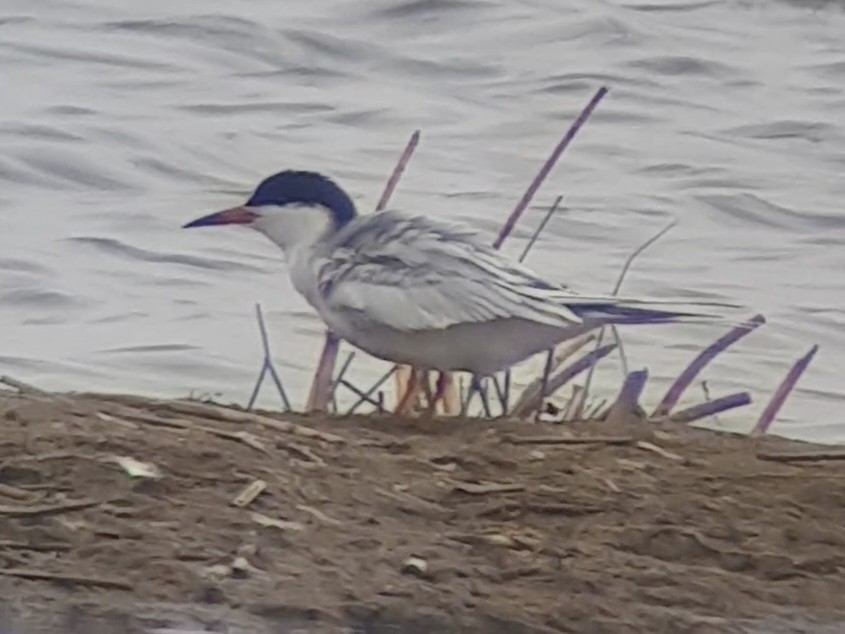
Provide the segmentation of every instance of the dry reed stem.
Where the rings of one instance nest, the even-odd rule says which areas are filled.
[[[758,314],[751,318],[747,323],[737,326],[699,353],[681,373],[669,388],[661,401],[655,409],[652,416],[665,416],[670,414],[672,408],[677,404],[683,393],[703,369],[708,364],[719,354],[761,325],[765,323],[764,315]]]
[[[563,153],[598,105],[601,100],[608,92],[609,88],[602,86],[594,95],[571,125],[554,149],[549,157],[541,168],[504,224],[493,245],[496,249],[500,248],[511,232],[522,214]]]
[[[510,411],[510,415],[516,417],[522,417],[541,405],[538,401],[543,383],[543,376],[537,376],[524,390]],[[555,352],[551,367],[551,372],[557,371],[563,363],[573,356],[589,343],[595,339],[595,334],[587,333],[573,340],[561,344]],[[545,396],[549,396],[548,392]]]
[[[331,517],[316,508],[303,504],[299,504],[296,508],[311,515],[323,523],[336,526],[343,526],[342,522]]]
[[[31,580],[60,582],[62,584],[80,585],[110,589],[116,589],[128,591],[133,591],[134,585],[122,580],[104,578],[62,573],[55,573],[32,569],[8,568],[6,569],[0,569],[0,575]]]
[[[819,347],[817,343],[805,355],[795,362],[780,385],[778,387],[762,413],[751,433],[753,436],[766,434],[788,396],[794,388],[801,376],[807,368],[817,352]]]
[[[257,479],[245,486],[236,496],[231,503],[239,508],[245,508],[257,499],[260,494],[265,491],[268,485],[264,480]]]
[[[472,495],[486,495],[498,493],[506,493],[521,492],[526,490],[526,485],[510,483],[488,483],[484,484],[465,482],[453,482],[452,491],[460,492]]]
[[[99,500],[83,499],[81,500],[70,501],[54,504],[48,504],[21,506],[13,505],[0,505],[0,516],[9,517],[40,517],[87,509],[100,505],[109,500]]]
[[[272,361],[268,334],[262,312],[261,305],[256,303],[256,315],[263,351],[263,356],[262,367],[246,409],[251,410],[257,399],[263,381],[266,374],[269,374],[277,389],[286,411],[291,411],[292,408],[285,389]]]
[[[749,392],[740,392],[704,402],[677,412],[667,417],[659,417],[651,419],[659,421],[666,420],[675,423],[690,423],[703,418],[716,415],[725,411],[750,404],[752,400]]]
[[[225,422],[253,424],[284,433],[335,444],[346,444],[346,439],[340,436],[319,430],[297,423],[280,420],[259,414],[243,412],[210,404],[201,404],[192,402],[178,401],[169,402],[165,401],[164,403],[168,409],[176,413],[208,418]]]
[[[636,440],[632,437],[626,436],[528,436],[521,437],[511,436],[503,439],[511,444],[518,445],[569,445],[592,444],[625,445],[631,444]]]
[[[655,453],[665,458],[680,462],[686,461],[684,457],[666,450],[652,443],[645,441],[639,441],[635,444],[638,448]]]
[[[834,448],[830,449],[812,450],[796,452],[777,452],[757,451],[756,457],[762,460],[780,462],[795,462],[837,460],[845,460],[845,448]]]
[[[634,415],[647,380],[649,371],[645,370],[631,372],[626,378],[620,391],[618,398],[611,407],[605,420],[609,424],[618,424],[627,421],[630,417]]]
[[[4,384],[17,390],[22,393],[27,394],[46,395],[47,392],[29,384],[6,375],[0,377],[0,383]]]
[[[677,224],[677,220],[673,220],[643,243],[632,252],[626,260],[618,277],[611,296],[617,296],[628,272],[635,259],[641,255],[645,250],[656,242]],[[575,407],[575,416],[578,418],[583,418],[583,409],[588,397],[595,370],[597,364],[594,364],[590,369],[586,379],[583,392],[581,393],[580,400]],[[595,347],[596,351],[601,346],[604,337],[605,327],[600,327]],[[614,336],[617,338],[617,346],[621,349],[622,342],[618,335],[618,331],[613,329]],[[620,352],[623,356],[624,361],[624,352]]]

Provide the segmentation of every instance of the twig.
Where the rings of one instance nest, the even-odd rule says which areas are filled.
[[[154,415],[133,411],[124,414],[124,418],[128,421],[151,425],[174,431],[186,431],[193,428],[194,424],[185,421],[160,418]]]
[[[678,220],[673,220],[641,245],[628,257],[618,278],[615,286],[612,295],[616,296],[621,288],[624,279],[634,260],[644,251],[658,240],[670,230],[676,226]]]
[[[530,238],[518,260],[521,264],[525,259],[552,216],[559,207],[563,199],[563,195],[559,195],[555,200],[551,207],[550,207]]]
[[[332,402],[334,411],[337,412],[337,405],[335,397],[339,382],[342,381],[347,371],[355,357],[356,352],[351,350],[344,363],[341,367],[332,383],[329,395],[329,398]]]
[[[347,442],[345,438],[328,432],[323,432],[307,426],[287,421],[282,421],[262,416],[254,418],[250,421],[261,426],[281,432],[334,444],[344,444]]]
[[[616,324],[610,324],[610,329],[615,343],[616,343],[622,368],[622,375],[626,377],[629,373],[627,355],[625,351],[622,339]]]
[[[389,202],[397,185],[407,166],[419,142],[421,133],[420,130],[414,130],[395,167],[376,206],[376,212],[381,211],[385,209]]]
[[[766,433],[775,419],[783,404],[812,360],[819,348],[818,343],[810,349],[808,353],[798,360],[789,371],[783,381],[776,390],[771,399],[762,413],[751,433],[753,435],[761,435]]]
[[[632,253],[628,257],[618,277],[611,296],[616,296],[620,290],[625,277],[633,262],[639,255],[663,236],[677,224],[677,220],[673,220],[667,225],[642,244]],[[581,404],[585,402],[589,395],[589,390],[591,386],[595,370],[595,365],[591,367],[586,379]],[[599,331],[595,347],[597,349],[601,346],[604,336],[605,328],[603,325]],[[582,408],[579,407],[579,415]]]
[[[163,428],[170,430],[182,431],[197,430],[206,432],[228,440],[233,440],[239,442],[243,442],[262,452],[267,453],[267,451],[260,442],[245,431],[231,432],[207,426],[187,420],[170,419],[160,418],[154,415],[133,411],[125,414],[126,419],[137,422]]]
[[[325,466],[326,464],[324,460],[313,452],[310,448],[295,443],[288,442],[284,443],[279,443],[279,445],[293,454],[300,460],[321,466]]]
[[[631,372],[626,378],[617,400],[611,408],[605,421],[610,424],[618,424],[627,421],[634,412],[638,406],[640,397],[644,389],[648,376],[647,368],[642,370]]]
[[[7,462],[24,462],[28,461],[43,462],[58,460],[74,459],[79,460],[86,460],[90,458],[83,454],[70,451],[55,451],[39,454],[19,453],[9,456],[4,460]],[[32,490],[31,485],[28,489]]]
[[[269,451],[255,435],[243,430],[234,431],[222,430],[186,419],[166,419],[138,411],[129,410],[123,415],[126,419],[143,423],[176,430],[196,430],[205,432],[223,439],[239,442],[265,454],[270,455]],[[281,421],[258,415],[218,411],[213,418],[230,422],[248,423],[257,424],[278,431],[338,444],[345,443],[345,438],[323,432],[301,425],[285,421]]]
[[[176,413],[184,415],[202,417],[224,422],[250,424],[255,424],[287,434],[291,434],[335,444],[345,444],[347,440],[340,436],[322,431],[300,424],[276,419],[256,413],[245,412],[212,404],[203,404],[192,402],[176,401],[170,402],[164,401],[160,403],[169,410]],[[166,423],[160,419],[153,419],[149,421],[156,420]]]
[[[637,447],[644,450],[650,451],[668,459],[681,462],[685,460],[683,456],[670,452],[652,443],[645,441],[638,441],[636,444]]]
[[[264,356],[261,369],[256,383],[246,409],[251,410],[256,402],[260,388],[266,374],[270,374],[284,405],[286,411],[291,411],[291,406],[285,390],[272,361],[272,356],[270,351],[269,340],[266,328],[260,303],[256,303],[256,314],[263,351]]]
[[[8,505],[0,505],[0,516],[11,517],[26,517],[47,516],[91,508],[102,504],[108,500],[98,500],[84,499],[54,504],[24,506]]]
[[[652,416],[664,416],[669,414],[672,408],[676,405],[683,393],[694,380],[697,375],[719,354],[761,325],[765,323],[764,315],[758,314],[753,317],[745,324],[737,326],[699,353],[683,371],[669,388],[661,401],[655,409]]]
[[[541,385],[537,408],[535,411],[535,421],[539,421],[542,412],[545,399],[547,395],[550,376],[553,366],[554,348],[548,350],[546,356],[546,360],[541,381]]]
[[[0,376],[0,383],[4,384],[17,390],[22,393],[27,393],[31,394],[44,395],[48,394],[48,392],[32,385],[16,379],[7,375]]]
[[[605,511],[607,506],[571,503],[537,503],[521,501],[509,501],[492,505],[477,512],[475,517],[486,518],[491,517],[510,516],[514,513],[534,513],[546,515],[561,515],[569,517],[580,517]]]
[[[28,550],[38,552],[61,552],[71,550],[72,546],[70,543],[63,542],[43,543],[37,544],[4,539],[0,539],[0,548],[5,548],[17,550]]]
[[[516,417],[520,417],[526,414],[533,409],[536,405],[542,385],[543,377],[541,376],[530,383],[523,391],[510,411],[510,415]],[[594,334],[588,333],[563,344],[558,349],[555,353],[553,365],[553,370],[559,368],[566,360],[570,358],[588,343],[596,338]]]
[[[633,437],[621,436],[589,436],[571,437],[549,436],[529,436],[525,437],[511,437],[504,439],[512,444],[517,445],[532,445],[537,444],[560,445],[600,444],[617,445],[625,445],[633,443],[635,439]]]
[[[601,348],[597,348],[574,363],[562,370],[550,379],[548,386],[548,395],[552,394],[576,376],[594,366],[600,360],[612,352],[617,347],[613,344],[609,344]]]
[[[95,414],[96,417],[101,420],[109,423],[119,425],[126,428],[136,430],[139,428],[139,425],[130,421],[124,420],[118,417],[102,412],[97,411]]]
[[[473,495],[486,495],[496,493],[504,493],[521,492],[526,490],[525,485],[512,483],[499,484],[499,483],[480,484],[465,482],[457,482],[453,484],[453,491],[461,492]]]
[[[585,413],[584,420],[595,420],[599,418],[599,412],[606,406],[608,398],[607,400],[606,398],[594,404],[590,411]]]
[[[769,452],[759,451],[755,454],[758,459],[779,462],[821,461],[830,460],[845,460],[845,449],[834,449],[811,450],[798,452]]]
[[[369,394],[364,392],[347,380],[344,379],[340,381],[340,385],[341,385],[351,391],[359,397],[358,403],[365,402],[375,406],[379,413],[385,413],[381,402]]]
[[[530,202],[534,195],[574,136],[607,92],[607,88],[602,86],[572,125],[529,186],[525,193],[507,220],[494,244],[494,248],[499,248],[503,243]],[[532,235],[518,259],[519,262],[523,262],[543,230],[562,202],[563,196],[559,195],[549,209]],[[542,396],[536,414],[539,418],[546,389],[548,374],[544,372]],[[508,368],[505,372],[506,382],[510,385],[512,369]],[[553,349],[549,349],[547,358],[546,367],[548,371]]]
[[[4,483],[0,483],[0,495],[17,500],[29,499],[30,495],[28,491]]]
[[[400,511],[427,518],[442,518],[451,517],[452,511],[435,502],[430,501],[421,497],[405,492],[379,488],[375,488],[375,493],[394,502]]]
[[[583,387],[578,385],[573,385],[572,394],[561,414],[560,421],[567,422],[573,421],[580,417],[579,413],[581,410],[583,403],[582,397]]]
[[[352,405],[346,413],[346,415],[350,415],[354,413],[361,404],[368,401],[373,393],[396,372],[399,367],[398,365],[394,365],[386,372],[365,392],[359,396],[359,400]],[[384,411],[384,407],[380,402],[376,401],[376,405],[379,409],[379,411]]]
[[[668,417],[669,421],[675,423],[690,423],[700,419],[750,404],[752,400],[749,392],[739,392],[702,403],[677,412]]]
[[[586,420],[587,418],[584,412],[585,405],[588,395],[584,387],[576,385],[573,389],[572,395],[565,407],[561,420],[567,422],[579,420]]]
[[[609,90],[607,87],[601,87],[595,94],[569,128],[530,184],[526,191],[506,221],[493,245],[496,249],[500,248],[511,232],[522,214],[567,147]]]
[[[302,504],[298,504],[296,508],[307,513],[308,513],[317,519],[327,524],[338,526],[340,526],[344,523],[329,516],[325,513],[313,507]]]
[[[284,531],[289,530],[299,532],[305,531],[305,527],[302,523],[293,521],[282,520],[270,517],[257,512],[252,512],[250,518],[263,527],[272,527],[280,529]]]
[[[267,484],[264,480],[256,479],[249,484],[240,491],[237,496],[233,499],[232,503],[236,506],[243,508],[249,505],[258,498],[259,495],[267,488]]]
[[[270,455],[270,453],[260,440],[254,435],[242,430],[233,432],[219,429],[203,425],[186,425],[186,427],[200,430],[223,439],[242,443],[266,455]]]
[[[5,576],[22,578],[32,580],[52,581],[62,583],[98,587],[110,589],[117,589],[129,591],[135,589],[135,585],[123,580],[112,579],[60,573],[54,573],[31,569],[22,569],[9,568],[5,569],[0,569],[0,575]]]

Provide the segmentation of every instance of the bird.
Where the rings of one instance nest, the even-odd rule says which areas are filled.
[[[184,224],[184,228],[238,226],[256,230],[281,249],[293,287],[301,294],[335,335],[378,359],[413,367],[411,382],[419,381],[417,371],[439,371],[433,402],[443,397],[448,372],[470,372],[475,379],[494,374],[565,341],[606,325],[639,325],[717,319],[722,315],[697,311],[700,306],[723,307],[732,305],[709,302],[675,302],[580,295],[564,284],[547,280],[525,265],[512,260],[484,242],[479,231],[466,224],[395,209],[360,215],[350,195],[331,178],[317,171],[286,169],[263,179],[244,204],[204,215]]]

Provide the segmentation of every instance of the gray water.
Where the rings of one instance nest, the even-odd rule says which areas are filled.
[[[845,129],[845,5],[838,2],[799,3],[784,0],[650,1],[385,0],[288,2],[264,0],[150,0],[132,5],[104,0],[4,0],[0,6],[0,206],[0,372],[46,388],[121,391],[167,396],[209,393],[244,402],[261,364],[253,304],[263,303],[280,372],[297,402],[303,402],[323,330],[314,313],[293,290],[276,247],[244,229],[180,231],[182,222],[241,201],[261,178],[284,167],[319,169],[339,179],[365,211],[372,208],[410,132],[421,128],[423,139],[393,200],[398,207],[470,222],[492,236],[569,123],[602,83],[612,89],[536,198],[504,251],[515,256],[556,195],[565,194],[565,209],[555,216],[527,261],[540,272],[585,292],[609,292],[627,254],[675,216],[680,224],[636,262],[624,286],[625,294],[737,301],[770,321],[713,365],[707,376],[712,397],[747,388],[757,403],[722,421],[748,427],[793,360],[817,342],[822,349],[774,428],[778,434],[845,441],[842,374],[845,349],[845,210]],[[676,326],[625,330],[631,366],[651,368],[648,400],[653,403],[696,350],[724,332],[715,327]],[[363,384],[383,371],[384,363],[372,361],[355,364],[352,377]],[[611,363],[601,376],[610,388],[618,384],[618,370]],[[277,404],[269,390],[262,404]],[[689,398],[704,398],[696,385]]]

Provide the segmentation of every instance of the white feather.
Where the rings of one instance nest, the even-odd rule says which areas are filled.
[[[283,209],[266,214],[257,228],[279,245],[286,253],[294,286],[315,308],[332,331],[371,354],[395,362],[443,370],[467,370],[483,374],[492,373],[600,325],[613,322],[615,308],[662,308],[661,302],[580,296],[563,285],[547,282],[525,266],[508,259],[481,241],[478,233],[466,227],[391,210],[356,218],[334,233],[325,215],[311,210],[315,218],[305,218],[309,212]],[[583,319],[572,309],[579,306]]]

